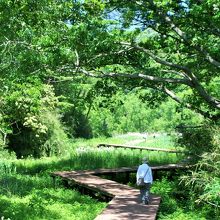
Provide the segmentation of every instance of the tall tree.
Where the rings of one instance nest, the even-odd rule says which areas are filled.
[[[220,117],[220,101],[219,74],[220,62],[219,51],[220,53],[219,24],[219,12],[220,8],[219,1],[168,1],[124,1],[110,0],[103,3],[102,1],[87,1],[81,2],[80,6],[83,12],[80,16],[87,14],[87,21],[75,20],[71,25],[71,29],[76,30],[75,36],[79,35],[83,37],[74,48],[75,52],[75,63],[69,63],[59,67],[59,71],[64,72],[69,71],[75,73],[82,73],[89,76],[106,78],[107,77],[113,78],[119,80],[124,84],[131,84],[142,87],[150,87],[167,95],[185,107],[189,108],[205,116],[214,120]]]
[[[157,97],[159,92],[171,97],[183,106],[190,108],[207,117],[214,119],[219,118],[220,101],[219,74],[219,42],[220,29],[219,22],[219,1],[164,1],[154,0],[144,1],[122,1],[116,0],[100,1],[96,0],[74,1],[57,1],[3,0],[0,4],[1,9],[0,26],[0,54],[1,94],[5,94],[15,83],[32,82],[37,78],[43,83],[53,84],[59,81],[71,80],[81,74],[102,78],[112,78],[128,89],[135,87],[143,88],[150,87]]]

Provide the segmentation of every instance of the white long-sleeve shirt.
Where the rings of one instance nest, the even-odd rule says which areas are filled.
[[[137,180],[141,177],[144,177],[144,182],[147,183],[151,183],[151,185],[153,181],[152,170],[148,165],[144,163],[145,164],[140,165],[138,168],[136,176]],[[145,174],[146,172],[147,172],[146,176]],[[145,177],[143,176],[145,175]],[[147,171],[148,169],[148,172]]]

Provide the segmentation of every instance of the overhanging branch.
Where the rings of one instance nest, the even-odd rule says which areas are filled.
[[[220,109],[220,101],[209,95],[205,89],[200,83],[196,76],[192,73],[190,69],[184,66],[169,62],[159,57],[154,54],[149,50],[142,47],[138,45],[132,45],[131,43],[125,42],[121,42],[122,45],[124,45],[132,47],[135,49],[136,49],[145,53],[158,63],[159,63],[162,65],[163,65],[183,71],[184,74],[187,78],[184,79],[187,80],[188,83],[181,83],[187,85],[196,90],[201,97],[211,106],[215,108]]]
[[[190,80],[182,78],[164,78],[148,75],[141,73],[130,74],[126,73],[113,73],[115,72],[106,73],[102,71],[96,71],[98,70],[92,71],[88,71],[84,69],[80,68],[79,71],[88,76],[102,78],[118,78],[116,77],[135,79],[141,79],[157,83],[167,83],[182,84],[190,86],[192,86]],[[98,72],[100,74],[98,74],[94,72]]]
[[[185,32],[184,32],[174,24],[170,18],[171,17],[165,16],[165,20],[171,27],[181,38],[182,39],[189,44],[192,45],[190,41],[187,37]],[[219,68],[220,68],[220,62],[219,62],[212,57],[206,50],[200,47],[196,46],[191,46],[199,52],[203,54],[205,56],[206,60],[207,60],[213,65]]]
[[[169,62],[152,53],[151,51],[138,45],[129,43],[130,42],[121,42],[122,45],[129,46],[133,48],[143,52],[145,53],[158,63],[159,63],[166,66],[171,67],[176,69],[181,70],[185,72],[190,73],[191,71],[187,67],[177,64]]]
[[[209,113],[202,111],[202,110],[195,107],[190,104],[185,102],[172,91],[166,88],[167,87],[162,87],[161,90],[162,91],[178,103],[187,108],[197,112],[198,113],[202,115],[207,118],[211,118],[211,115],[210,117]]]

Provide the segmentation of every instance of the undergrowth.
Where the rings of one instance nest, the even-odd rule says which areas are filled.
[[[150,161],[151,165],[175,163],[183,158],[178,158],[176,154],[170,154],[154,152],[147,152],[137,150],[121,149],[98,149],[94,146],[103,141],[110,142],[115,139],[108,140],[102,139],[91,140],[87,142],[81,139],[74,144],[72,150],[62,157],[53,157],[37,159],[30,158],[17,160],[11,154],[5,159],[1,156],[0,167],[0,218],[4,219],[19,220],[62,219],[67,220],[71,219],[82,220],[92,220],[100,213],[107,204],[106,202],[101,202],[87,195],[83,195],[73,189],[64,188],[61,181],[55,189],[52,180],[49,176],[50,172],[61,170],[73,170],[103,168],[109,168],[127,166],[131,167],[140,165],[140,158],[146,156]],[[155,181],[152,188],[152,192],[159,194],[162,198],[158,219],[166,220],[167,219],[205,219],[206,211],[201,212],[195,211],[197,207],[191,207],[192,201],[187,205],[187,201],[190,201],[188,197],[178,192],[177,182],[171,182],[165,179]],[[134,140],[127,138],[122,140],[115,138],[120,142]]]

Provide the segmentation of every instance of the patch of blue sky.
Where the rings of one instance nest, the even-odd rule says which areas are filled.
[[[124,19],[121,12],[117,10],[114,10],[112,11],[106,15],[107,20],[112,21],[112,24],[108,27],[111,29],[119,29],[123,30],[132,31],[136,29],[143,29],[143,25],[142,23],[137,21],[138,20],[136,16],[129,26],[125,28],[124,26],[123,28],[123,23]]]
[[[175,13],[171,11],[168,11],[167,14],[169,16],[173,16]]]
[[[182,7],[185,12],[189,12],[190,11],[189,4],[189,0],[183,0],[179,3],[180,7]]]
[[[105,19],[107,20],[109,24],[108,25],[108,30],[110,31],[114,29],[120,29],[124,28],[122,26],[122,22],[123,18],[122,17],[122,13],[117,10],[113,10],[110,12],[106,12],[104,16],[104,20]]]
[[[118,28],[119,29],[129,30],[131,31],[137,29],[145,30],[149,25],[154,23],[154,21],[153,20],[149,20],[147,23],[147,25],[140,21],[138,23],[136,16],[134,19],[129,26],[130,27],[125,28],[124,29],[122,25],[123,23],[123,17],[121,12],[117,10],[114,10],[109,13],[106,14],[106,16],[107,20],[114,21],[110,26],[111,26],[110,29]],[[182,0],[179,4],[180,8],[185,12],[187,13],[190,11],[189,4],[189,0]],[[171,17],[172,16],[181,16],[176,13],[170,10],[170,11],[167,12],[167,15]]]
[[[71,28],[72,27],[72,23],[71,20],[65,20],[64,22],[68,28]]]
[[[117,10],[112,10],[112,11],[106,14],[106,17],[111,20],[117,20],[121,19],[121,13]]]
[[[179,5],[184,12],[188,13],[190,10],[189,5],[189,1],[187,0],[182,0],[179,4]],[[175,12],[169,11],[167,13],[168,16],[172,16],[177,15]]]

